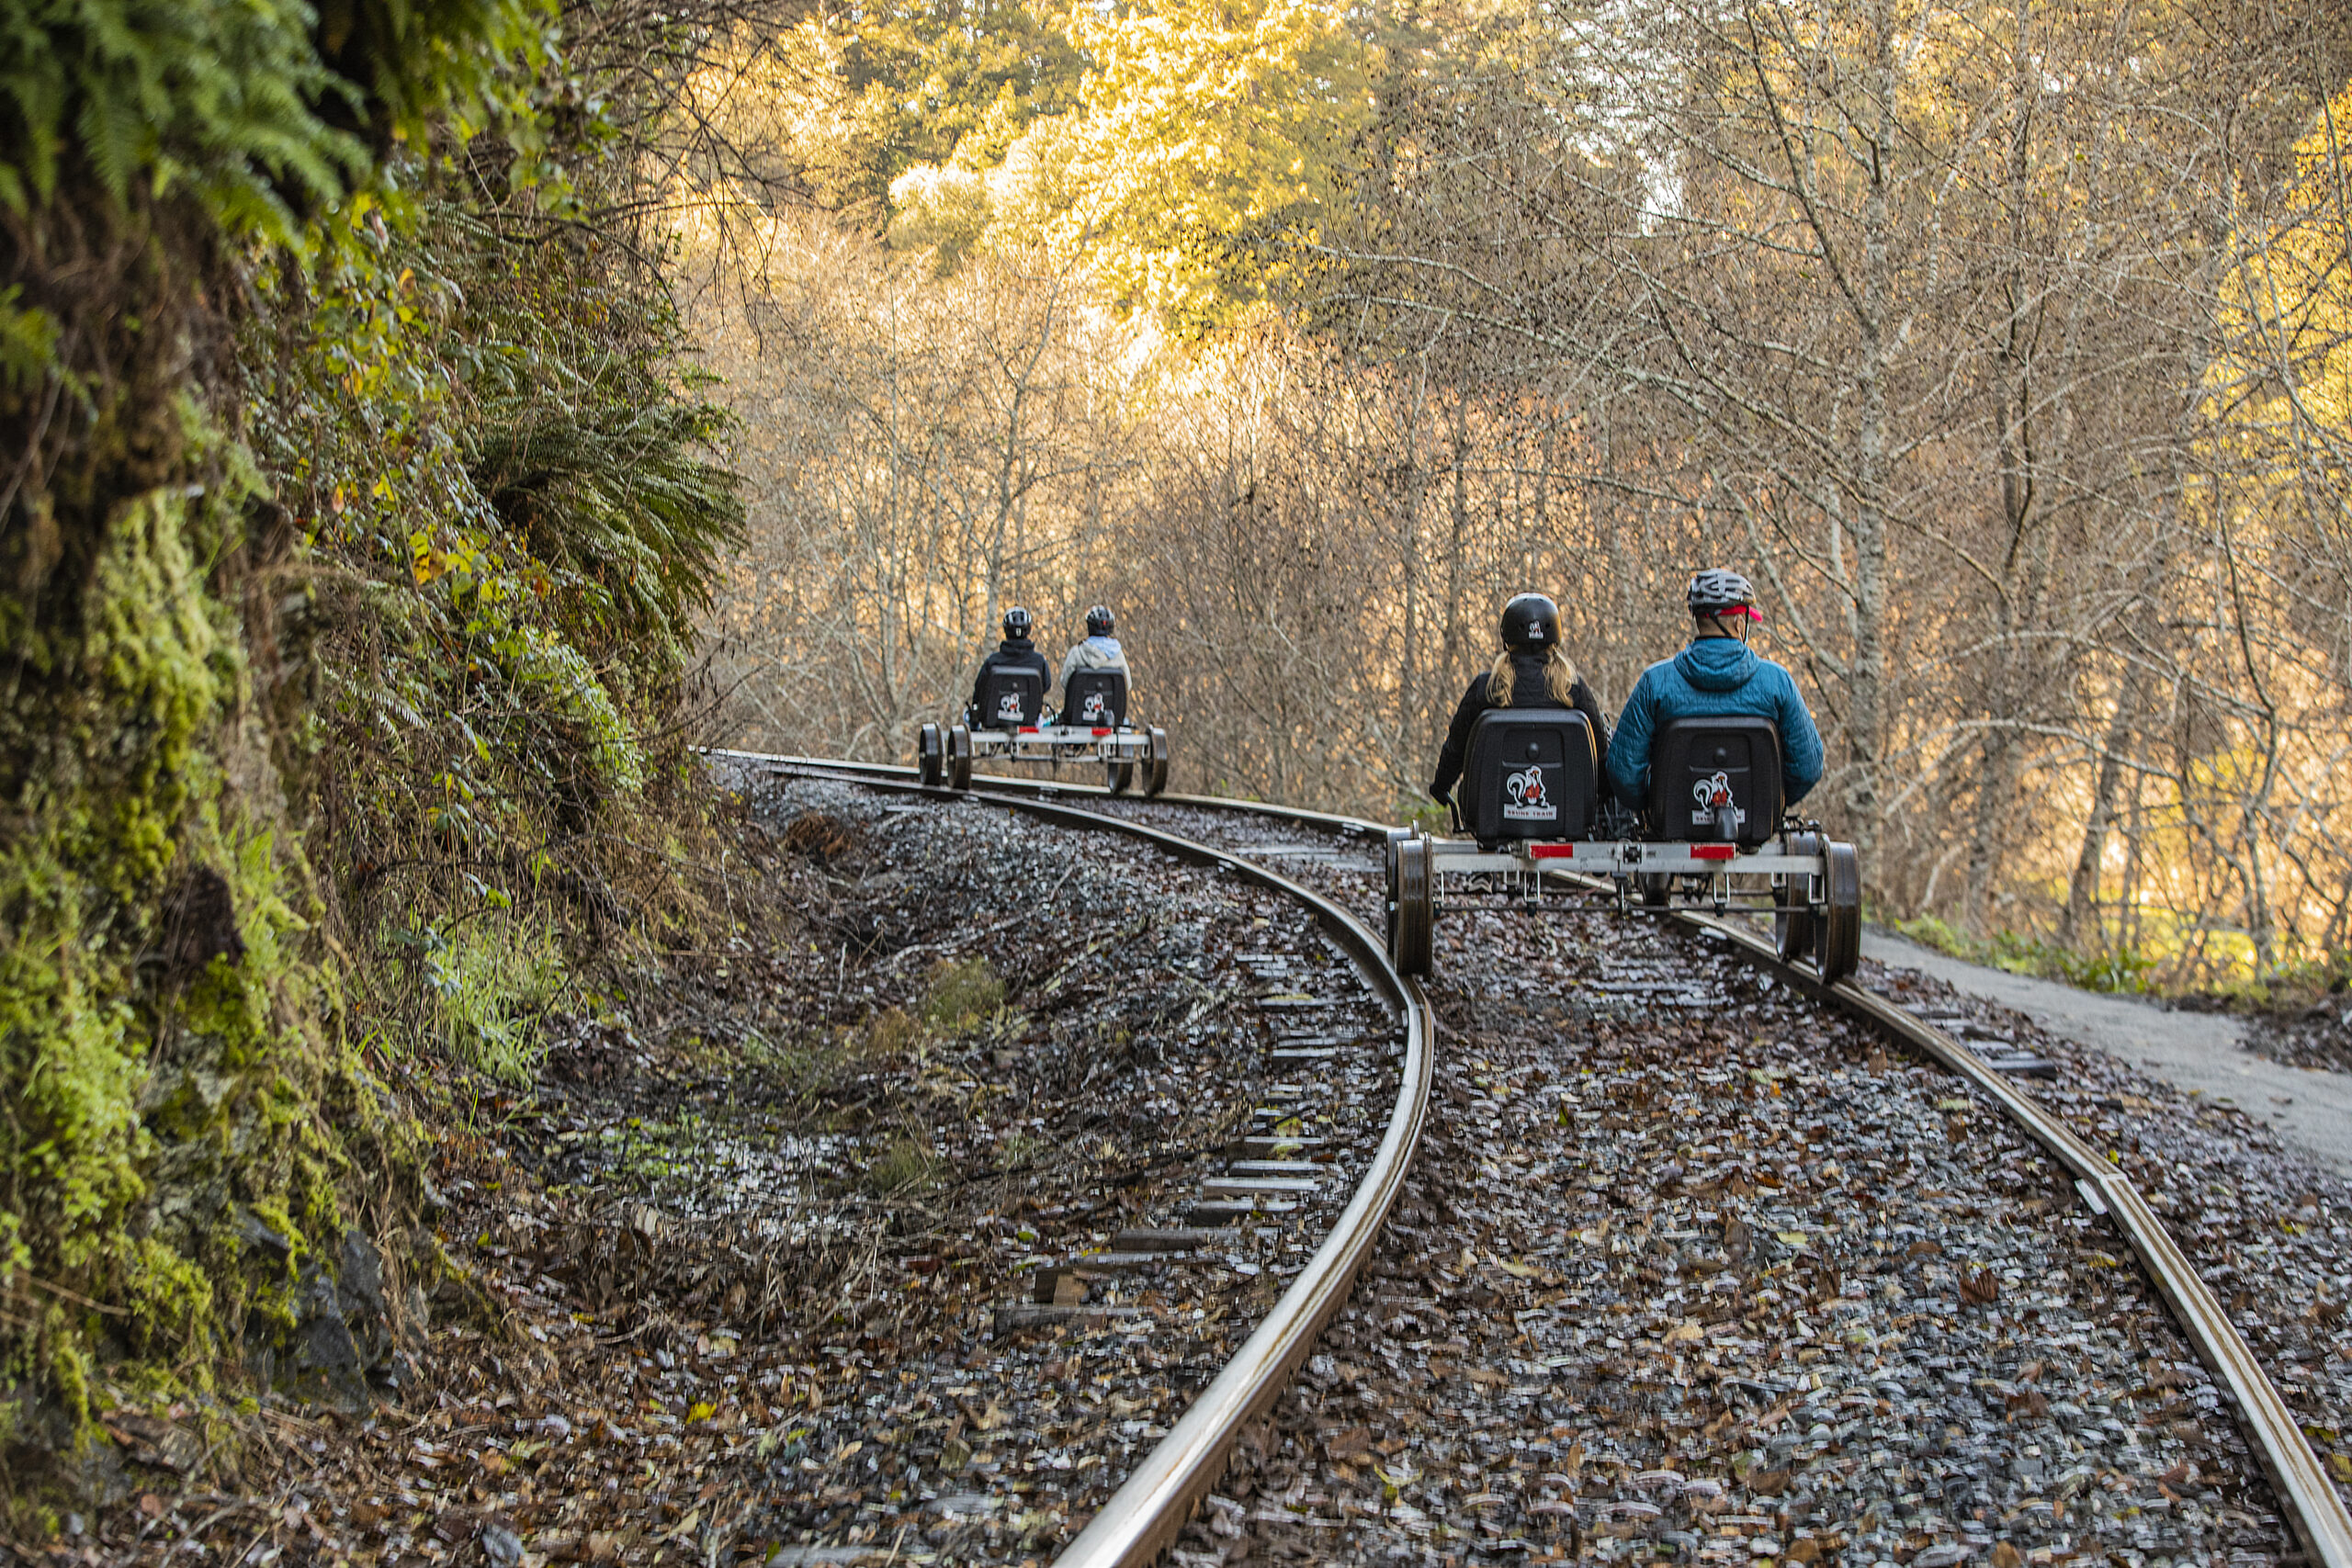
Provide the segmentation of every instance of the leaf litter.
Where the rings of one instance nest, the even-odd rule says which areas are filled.
[[[1254,1433],[1175,1562],[1429,1562],[1566,1559],[1805,1563],[2280,1562],[2292,1556],[2280,1519],[2222,1399],[2105,1219],[2084,1209],[2063,1172],[1962,1084],[1812,1006],[1719,950],[1608,914],[1460,913],[1439,926],[1440,1114],[1382,1247],[1306,1371]],[[2160,1096],[2135,1075],[2037,1037],[2024,1043],[2066,1065],[2059,1085],[2143,1185],[2159,1149],[2209,1184],[2228,1169],[2296,1228],[2271,1228],[2267,1258],[2300,1248],[2310,1291],[2342,1267],[2341,1194],[2290,1166],[2246,1119]],[[2290,1289],[2268,1312],[2243,1259],[2244,1309],[2301,1353],[2272,1368],[2332,1391],[2346,1345]],[[1376,915],[1377,862],[1344,854],[1316,877]],[[1154,817],[1211,837],[1216,818],[1160,806]]]
[[[1357,975],[1283,898],[1148,849],[968,805],[917,807],[841,784],[742,780],[774,859],[763,895],[794,911],[779,937],[678,959],[599,1017],[568,1021],[531,1096],[491,1101],[432,1160],[427,1246],[447,1259],[402,1389],[368,1411],[338,1412],[268,1400],[232,1490],[135,1463],[119,1495],[60,1546],[69,1560],[545,1568],[548,1563],[1027,1562],[1048,1559],[1179,1416],[1311,1253],[1386,1115],[1398,1045]],[[1266,1054],[1282,1023],[1264,998],[1313,993],[1388,1045],[1287,1104],[1285,1130],[1321,1137],[1322,1190],[1261,1213],[1210,1257],[1112,1272],[1064,1268],[1132,1226],[1169,1225],[1228,1155],[1272,1086]]]

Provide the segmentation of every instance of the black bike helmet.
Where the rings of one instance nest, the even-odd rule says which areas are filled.
[[[1736,613],[1759,621],[1762,617],[1753,608],[1754,591],[1748,580],[1737,572],[1721,569],[1710,569],[1697,573],[1690,581],[1685,599],[1694,616],[1721,616]]]
[[[1114,630],[1114,619],[1112,612],[1108,607],[1097,604],[1088,611],[1085,619],[1086,631],[1089,636],[1111,637]]]
[[[1016,605],[1006,609],[1002,621],[1003,633],[1008,637],[1026,637],[1030,633],[1033,624],[1032,616],[1025,608]]]
[[[1521,652],[1544,652],[1559,645],[1561,631],[1558,608],[1550,597],[1529,592],[1512,598],[1501,611],[1500,638],[1507,649]]]

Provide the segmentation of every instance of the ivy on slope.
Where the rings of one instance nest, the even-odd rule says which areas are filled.
[[[308,552],[334,570],[315,579],[304,620],[318,641],[308,656],[322,756],[334,761],[305,784],[339,823],[334,859],[356,894],[387,883],[405,906],[479,894],[487,872],[544,874],[559,852],[587,847],[606,806],[640,796],[660,767],[640,739],[670,713],[719,552],[736,537],[742,515],[734,477],[708,458],[728,418],[677,371],[684,341],[665,291],[613,247],[581,238],[515,236],[469,208],[436,199],[399,230],[357,225],[311,305],[274,293],[265,310],[307,326],[320,347],[262,401],[254,434]]]
[[[295,1327],[314,1321],[356,1258],[348,1238],[393,1225],[409,1134],[390,1085],[434,1051],[509,1047],[480,1066],[516,1069],[512,1009],[433,1005],[497,919],[551,889],[613,919],[614,820],[642,821],[680,765],[663,741],[703,582],[740,516],[731,479],[707,455],[721,418],[670,369],[677,336],[658,276],[577,220],[577,192],[598,178],[594,119],[570,111],[549,12],[524,0],[34,0],[0,17],[0,1472],[23,1512],[105,1440],[94,1417],[116,1404],[336,1371]],[[560,910],[537,918],[541,949],[563,931]],[[379,1324],[352,1359],[381,1359]]]

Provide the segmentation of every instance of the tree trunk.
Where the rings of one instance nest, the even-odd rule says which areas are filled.
[[[2108,839],[2118,818],[2117,796],[2122,782],[2124,751],[2132,742],[2145,681],[2139,662],[2127,663],[2123,682],[2104,739],[2091,810],[2087,817],[2078,855],[2069,880],[2068,897],[2060,929],[2061,942],[2077,951],[2094,952],[2105,944],[2098,915],[2098,894]]]
[[[1858,369],[1860,408],[1857,453],[1852,626],[1853,637],[1849,735],[1852,763],[1845,805],[1866,877],[1874,874],[1873,855],[1883,845],[1882,770],[1886,744],[1889,545],[1884,506],[1889,446],[1887,389],[1893,349],[1884,328],[1892,281],[1890,169],[1894,130],[1894,22],[1884,0],[1872,7],[1872,54],[1869,70],[1875,112],[1864,213],[1864,258],[1858,326],[1860,341]]]

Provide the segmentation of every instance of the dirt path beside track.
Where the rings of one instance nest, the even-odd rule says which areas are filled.
[[[2284,1066],[2245,1048],[2245,1023],[2225,1014],[2172,1010],[2141,998],[2082,991],[2058,983],[1970,964],[1873,928],[1864,932],[1863,957],[1921,972],[1962,992],[2014,1009],[2052,1032],[2093,1046],[2187,1090],[2242,1110],[2276,1133],[2284,1143],[2338,1176],[2352,1177],[2352,1075]]]

